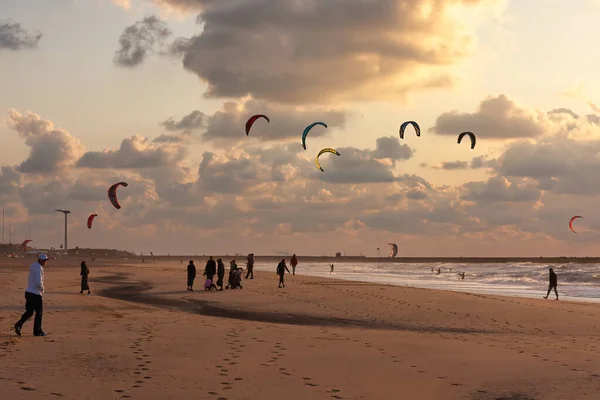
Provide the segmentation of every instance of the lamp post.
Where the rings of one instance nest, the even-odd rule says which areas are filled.
[[[68,250],[67,243],[68,245],[67,232],[67,216],[72,212],[68,210],[55,209],[56,212],[61,212],[63,213],[65,218],[64,221],[64,252],[66,256],[68,254]]]

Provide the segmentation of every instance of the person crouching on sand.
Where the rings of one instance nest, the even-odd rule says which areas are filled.
[[[81,291],[78,293],[82,294],[86,289],[89,295],[91,293],[88,282],[88,276],[90,272],[89,269],[86,264],[84,260],[81,263],[81,270],[80,274],[81,278]]]
[[[213,289],[216,290],[217,290],[217,288],[215,284],[213,283],[211,279],[207,278],[204,285],[205,291],[209,291]]]
[[[547,295],[543,297],[545,298],[543,299],[547,299],[552,289],[554,289],[555,294],[556,296],[556,300],[559,300],[559,298],[557,290],[557,276],[554,272],[552,268],[549,268],[549,285],[547,293]]]
[[[282,259],[280,263],[278,264],[277,269],[277,275],[279,275],[279,288],[284,287],[285,289],[284,279],[285,271],[290,272],[286,265],[285,259]]]
[[[193,260],[190,260],[188,265],[187,268],[187,290],[192,291],[193,291],[193,285],[196,275],[196,268],[193,262]]]
[[[292,268],[292,274],[295,275],[295,271],[296,267],[298,264],[298,260],[295,253],[293,255],[290,261],[290,264]]]

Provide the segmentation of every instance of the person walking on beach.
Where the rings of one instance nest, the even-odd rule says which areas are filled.
[[[216,263],[214,260],[212,256],[210,256],[205,268],[203,276],[204,275],[206,275],[208,279],[213,280],[213,278],[217,271]]]
[[[28,285],[25,292],[26,306],[26,310],[19,321],[14,325],[15,333],[19,336],[21,336],[21,330],[24,323],[35,313],[33,332],[33,336],[48,336],[42,329],[42,319],[43,305],[42,296],[45,290],[44,285],[44,266],[48,259],[47,254],[39,253],[37,262],[31,264],[28,279]]]
[[[90,272],[89,269],[86,264],[84,260],[81,263],[81,273],[80,271],[81,279],[81,289],[80,294],[82,294],[84,290],[87,290],[89,295],[91,293],[88,282],[88,276]]]
[[[547,299],[552,289],[554,289],[555,294],[556,296],[556,300],[559,300],[559,298],[557,290],[557,275],[554,273],[553,268],[549,268],[549,286],[546,297],[545,295],[543,299]]]
[[[286,265],[285,259],[282,259],[278,265],[277,268],[277,275],[279,275],[279,288],[284,287],[285,289],[284,279],[285,271],[290,272]]]
[[[292,266],[292,274],[295,275],[295,271],[297,264],[298,266],[298,261],[296,256],[294,253],[290,261],[290,265]]]
[[[193,260],[190,260],[188,265],[187,268],[187,290],[189,291],[193,291],[193,286],[196,275],[196,268],[193,262]]]
[[[254,258],[254,254],[252,253],[250,253],[247,258],[247,273],[245,277],[247,280],[250,275],[250,279],[253,279],[253,274]]]
[[[221,258],[220,257],[217,261],[217,286],[220,287],[220,291],[224,290],[223,289],[223,282],[225,271],[225,267]]]

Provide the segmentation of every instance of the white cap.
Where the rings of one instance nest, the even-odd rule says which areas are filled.
[[[46,254],[42,253],[41,253],[39,254],[38,255],[38,260],[48,260],[48,256]]]

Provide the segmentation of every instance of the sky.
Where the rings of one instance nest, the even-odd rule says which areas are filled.
[[[390,242],[399,244],[399,256],[598,256],[600,232],[600,102],[599,53],[590,48],[591,38],[600,37],[600,2],[593,0],[410,0],[2,0],[0,8],[0,198],[5,208],[4,242],[30,239],[40,248],[63,244],[63,216],[54,209],[69,209],[69,247],[111,248],[155,254],[232,254],[236,253],[322,255],[388,255]],[[118,189],[119,211],[108,202],[107,187],[121,180],[129,184]],[[399,128],[404,121],[417,121],[422,132],[418,138],[411,126],[400,139]],[[305,127],[318,120],[328,124],[311,129],[303,150],[300,138]],[[324,171],[318,171],[314,159],[322,148],[335,148],[341,155],[325,154],[319,158]],[[268,115],[270,122],[258,119],[246,136],[245,121],[254,114]],[[458,134],[472,131],[478,140],[473,150],[468,136],[458,145]],[[92,229],[86,227],[87,216],[98,213]],[[576,234],[567,225],[574,215],[583,216],[574,223]]]

